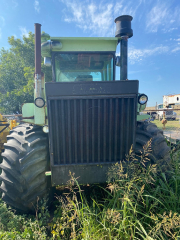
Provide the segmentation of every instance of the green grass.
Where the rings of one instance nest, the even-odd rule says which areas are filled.
[[[110,168],[107,176],[108,182],[105,187],[99,186],[94,187],[94,191],[91,191],[92,187],[90,186],[88,191],[79,185],[72,173],[66,189],[66,194],[57,197],[54,203],[55,209],[53,213],[49,211],[46,205],[46,201],[39,201],[37,205],[37,211],[35,216],[29,215],[17,215],[0,200],[0,239],[49,239],[100,240],[126,240],[139,239],[150,240],[155,239],[160,240],[173,239],[177,240],[180,239],[180,150],[173,153],[170,165],[165,165],[166,173],[162,172],[160,167],[149,163],[147,157],[150,150],[150,142],[144,147],[144,151],[140,160],[137,159],[132,150],[127,157],[126,162],[117,163]]]
[[[180,129],[180,121],[179,120],[176,120],[172,121],[167,121],[166,126],[165,124],[166,129],[164,130],[175,130]],[[156,124],[158,128],[162,129],[163,126],[161,121],[157,120],[153,120],[155,121],[151,121]]]

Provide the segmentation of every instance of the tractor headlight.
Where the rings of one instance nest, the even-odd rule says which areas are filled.
[[[35,105],[40,108],[44,107],[45,103],[44,99],[40,97],[39,97],[35,99]]]
[[[49,133],[49,128],[46,124],[44,127],[43,125],[43,132],[48,133]]]
[[[147,103],[148,99],[147,95],[143,94],[140,94],[138,97],[138,103],[141,105],[143,105]]]

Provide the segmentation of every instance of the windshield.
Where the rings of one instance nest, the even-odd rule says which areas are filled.
[[[158,109],[162,109],[163,108],[163,104],[159,104],[158,107]]]
[[[56,82],[62,82],[83,81],[108,81],[113,80],[114,76],[113,75],[113,54],[111,53],[57,53],[55,56],[55,68]]]

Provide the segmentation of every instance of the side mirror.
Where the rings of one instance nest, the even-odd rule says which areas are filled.
[[[120,67],[120,56],[116,56],[115,61],[115,65]]]
[[[50,67],[51,65],[51,58],[49,57],[44,57],[44,65]]]
[[[50,40],[50,35],[44,32],[41,34],[41,43],[45,42],[49,40]]]

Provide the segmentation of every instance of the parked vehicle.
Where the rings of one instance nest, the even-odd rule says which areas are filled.
[[[4,142],[5,144],[7,140],[6,138],[9,133],[13,128],[17,126],[17,121],[14,119],[9,120],[1,114],[0,115],[0,155],[3,152],[4,148]]]
[[[169,108],[165,108],[164,109],[163,104],[158,104],[157,106],[157,111],[156,119],[162,120],[163,118],[163,113],[165,113],[165,119],[170,120],[176,120],[176,116],[177,116],[176,112],[174,112],[172,108],[168,107]],[[160,111],[158,111],[158,110],[162,110]]]

